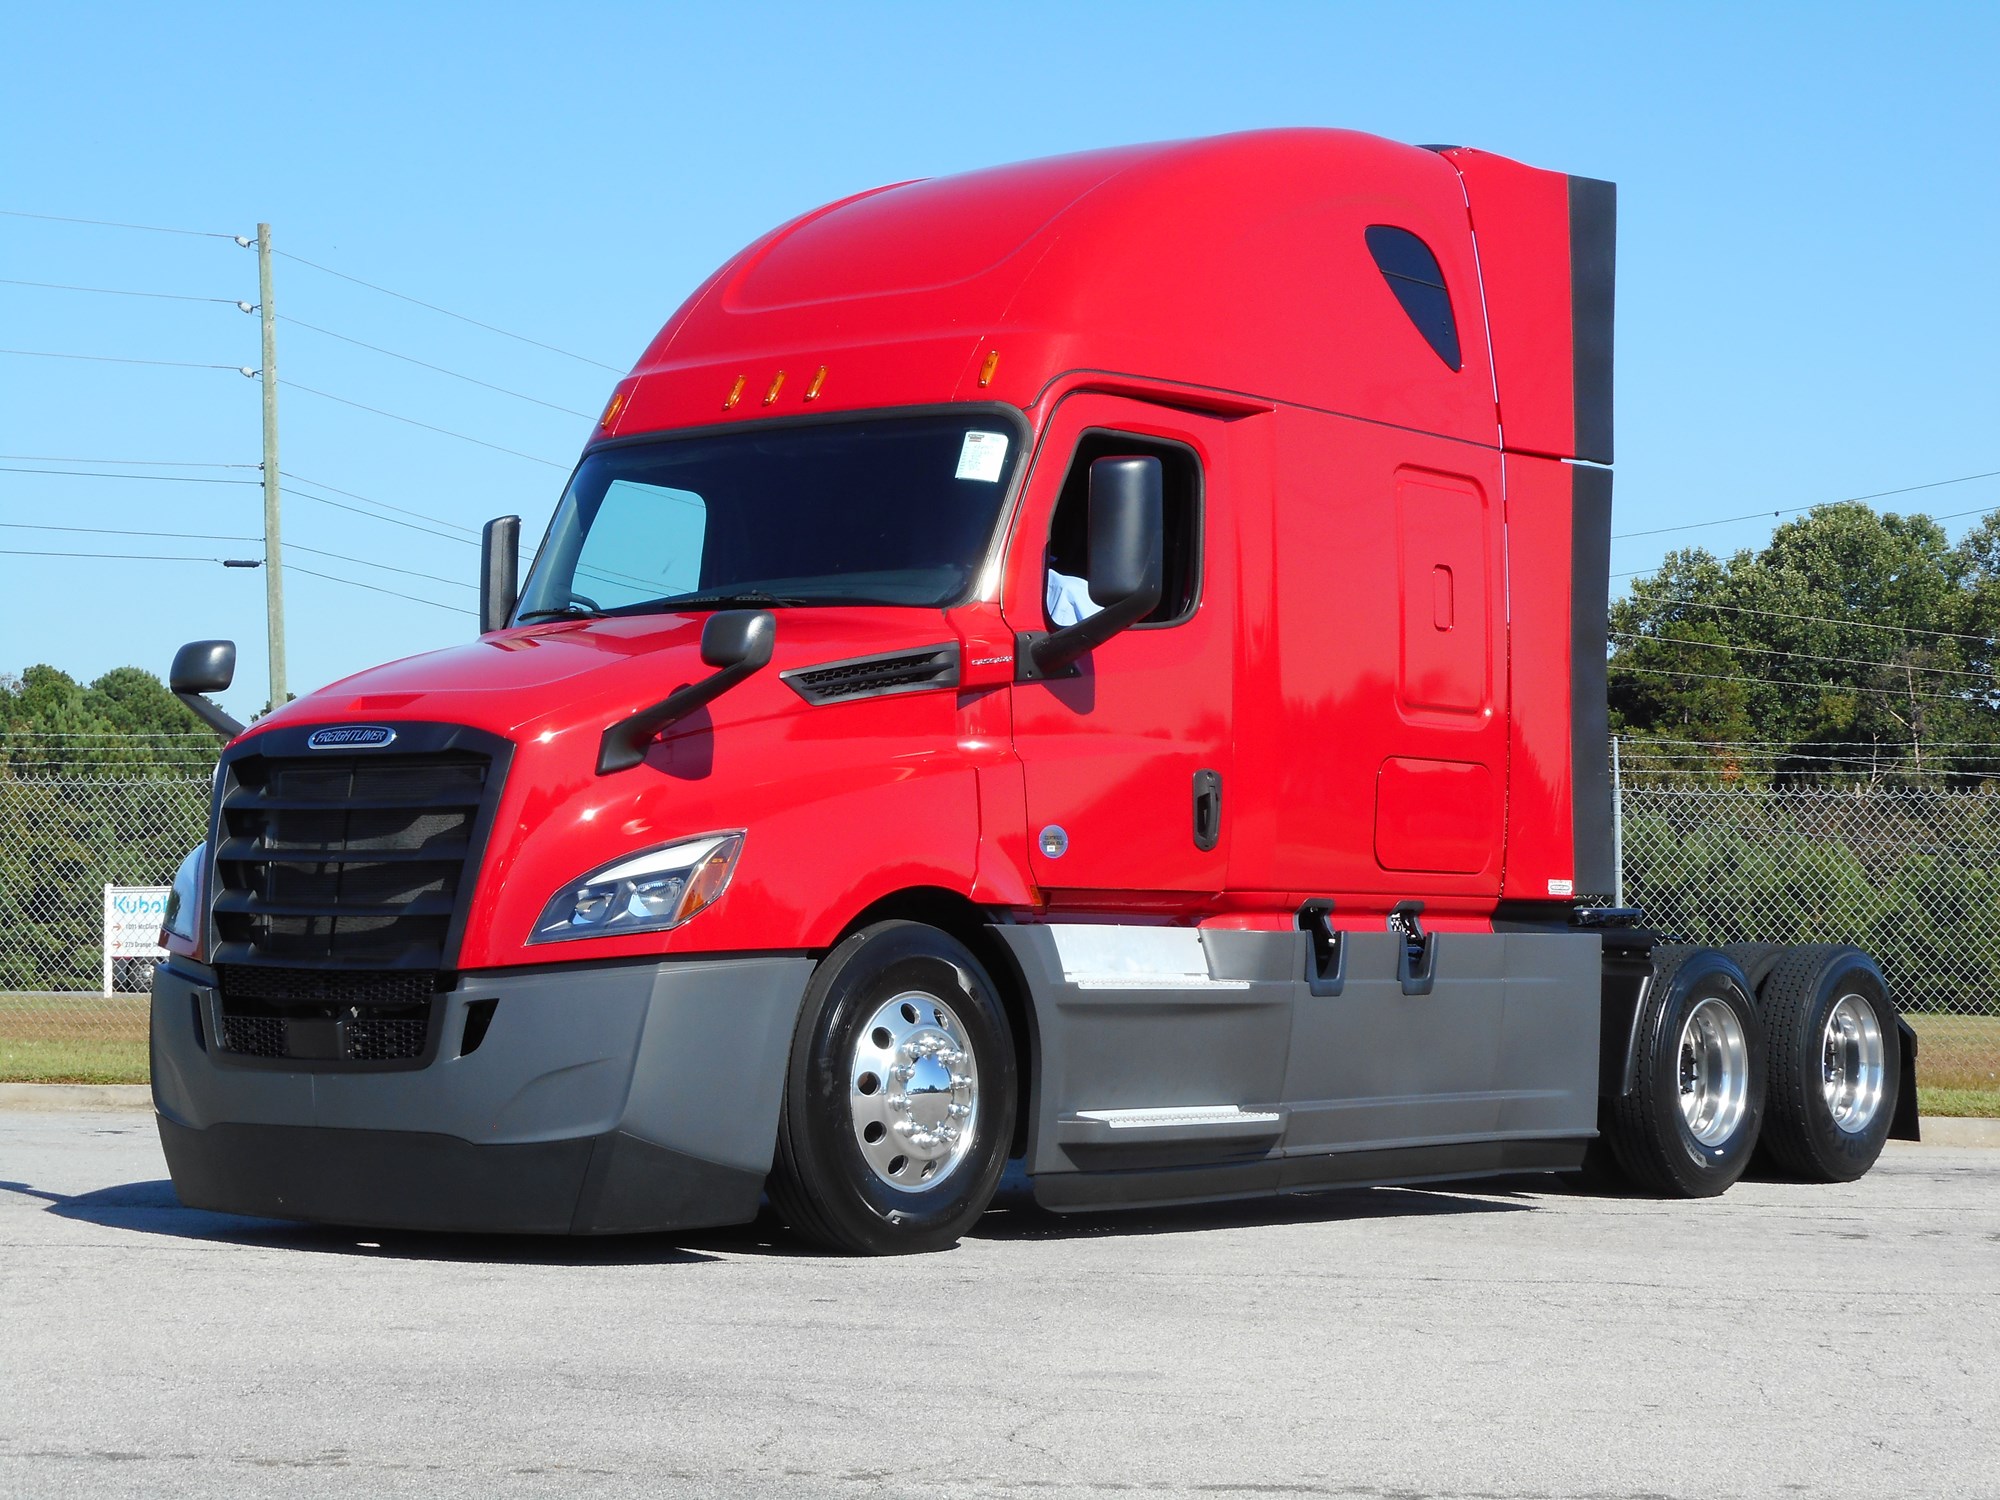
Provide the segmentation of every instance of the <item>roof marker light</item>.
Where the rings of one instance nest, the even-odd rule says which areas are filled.
[[[781,369],[777,373],[763,400],[763,405],[768,406],[774,403],[786,379],[786,372]]]
[[[610,430],[625,403],[627,394],[623,388],[614,390],[605,408],[598,425],[601,430]]]
[[[746,376],[739,375],[732,386],[722,408],[726,411],[733,409],[741,397],[746,381]]]
[[[978,383],[981,389],[989,386],[994,376],[1000,359],[999,350],[993,350],[988,353],[980,372]]]
[[[806,402],[811,402],[817,399],[823,386],[827,373],[827,366],[821,365],[818,370],[803,398]]]

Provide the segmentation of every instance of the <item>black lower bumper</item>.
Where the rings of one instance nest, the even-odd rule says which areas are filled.
[[[484,1145],[441,1134],[308,1126],[220,1123],[198,1130],[161,1117],[157,1124],[177,1193],[186,1206],[238,1214],[375,1228],[541,1234],[584,1234],[678,1230],[746,1222],[758,1212],[762,1176],[690,1157],[621,1132],[541,1142]]]

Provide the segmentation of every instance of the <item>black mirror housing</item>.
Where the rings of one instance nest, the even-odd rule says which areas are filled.
[[[237,651],[232,640],[201,640],[187,643],[176,652],[170,672],[169,687],[176,694],[221,692],[232,684]]]
[[[721,670],[741,667],[753,672],[770,662],[775,642],[775,619],[771,612],[762,610],[727,610],[711,615],[703,627],[699,653],[705,665]]]
[[[202,640],[185,644],[176,653],[169,673],[169,687],[177,698],[225,740],[234,739],[245,727],[204,695],[226,689],[232,684],[236,658],[235,644],[228,640]]]
[[[487,522],[482,532],[481,551],[479,620],[481,635],[505,628],[514,613],[519,597],[518,572],[518,552],[521,520],[519,516],[504,516]]]
[[[1088,585],[1093,602],[1109,608],[1145,594],[1149,600],[1142,616],[1157,606],[1162,588],[1164,537],[1163,467],[1157,457],[1105,457],[1091,463],[1088,499]]]
[[[1048,634],[1024,632],[1017,639],[1016,677],[1024,681],[1059,675],[1075,675],[1077,659],[1144,618],[1157,607],[1164,589],[1164,470],[1160,459],[1148,456],[1102,457],[1091,464],[1088,498],[1088,582],[1090,597],[1101,608],[1090,617]]]

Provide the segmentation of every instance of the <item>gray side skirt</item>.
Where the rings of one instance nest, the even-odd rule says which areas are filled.
[[[1038,1041],[1026,1160],[1039,1202],[1057,1210],[1198,1201],[1362,1183],[1398,1182],[1575,1166],[1596,1128],[1601,976],[1600,939],[1589,933],[1442,934],[1436,937],[1435,981],[1426,993],[1408,994],[1398,976],[1402,940],[1387,933],[1345,933],[1342,984],[1315,984],[1311,941],[1303,933],[1202,930],[1203,977],[1179,957],[1145,973],[1146,930],[1129,928],[1139,959],[1129,974],[1080,973],[1052,927],[999,927],[1028,984]]]

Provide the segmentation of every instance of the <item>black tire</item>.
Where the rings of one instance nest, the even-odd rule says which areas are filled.
[[[1763,942],[1747,942],[1723,946],[1722,951],[1738,965],[1748,982],[1752,995],[1758,997],[1761,1010],[1761,990],[1765,980],[1772,969],[1788,950],[1784,944]]]
[[[1901,1044],[1896,1011],[1877,967],[1865,953],[1847,946],[1813,945],[1786,949],[1759,992],[1769,1033],[1768,1098],[1761,1153],[1772,1167],[1790,1177],[1817,1182],[1854,1181],[1866,1173],[1879,1157],[1895,1116],[1901,1075]],[[1872,1113],[1856,1131],[1841,1127],[1824,1088],[1827,1021],[1844,996],[1856,996],[1873,1014],[1879,1034],[1881,1078]]]
[[[1767,1069],[1764,1025],[1741,970],[1726,954],[1712,948],[1661,950],[1640,1020],[1638,1065],[1633,1093],[1612,1101],[1607,1122],[1611,1153],[1628,1179],[1640,1189],[1663,1197],[1692,1198],[1719,1195],[1742,1176],[1754,1153],[1763,1111]],[[1710,1000],[1729,1010],[1741,1039],[1741,1109],[1725,1136],[1706,1142],[1697,1137],[1682,1107],[1683,1034],[1694,1011]]]
[[[860,1254],[897,1254],[949,1248],[990,1204],[1006,1162],[1013,1130],[1017,1076],[1013,1046],[997,988],[972,952],[948,934],[918,922],[892,921],[872,925],[845,940],[819,964],[807,989],[792,1049],[769,1192],[774,1206],[792,1231],[833,1249]],[[958,1018],[956,1044],[970,1053],[978,1075],[969,1146],[935,1185],[892,1186],[865,1155],[850,1098],[850,1082],[869,1022],[884,1005],[911,989],[935,996]]]

